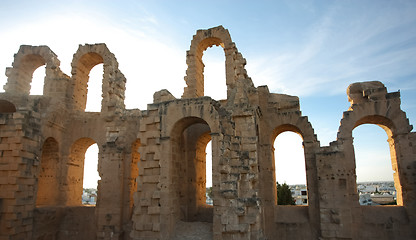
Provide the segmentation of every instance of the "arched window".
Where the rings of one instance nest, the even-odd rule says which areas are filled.
[[[32,78],[30,91],[30,95],[43,95],[44,84],[45,80],[46,72],[46,65],[45,65],[38,67],[33,73]]]
[[[227,93],[227,98],[230,93],[231,89],[235,88],[236,82],[236,77],[239,75],[245,77],[246,73],[244,68],[245,60],[239,52],[232,41],[228,31],[221,26],[220,26],[206,30],[199,30],[192,40],[190,49],[187,53],[187,58],[186,62],[188,66],[186,73],[185,80],[187,85],[182,96],[184,98],[192,98],[213,95],[204,90],[204,86],[209,88],[209,85],[205,84],[204,73],[211,70],[205,70],[203,55],[209,55],[209,52],[204,53],[209,47],[216,46],[220,46],[224,52],[224,57],[219,57],[218,59],[225,59],[224,63],[223,63],[225,70],[215,70],[214,75],[225,73],[225,81],[220,84],[214,85],[217,88],[217,93],[221,93],[219,99],[224,99],[223,91]],[[218,52],[217,56],[219,56],[220,48],[208,51]],[[217,98],[215,93],[213,99]],[[220,60],[216,65],[220,64]]]
[[[223,48],[219,46],[213,46],[206,49],[203,53],[204,73],[204,95],[209,96],[216,100],[227,99],[227,89],[225,75],[225,56]]]
[[[394,154],[391,155],[389,149],[388,136],[382,128],[374,124],[364,124],[357,127],[353,130],[353,137],[356,168],[357,184],[357,188],[359,195],[359,200],[361,205],[396,205],[396,192],[394,180],[394,172],[392,168],[392,157]]]
[[[101,110],[102,91],[103,73],[103,65],[102,63],[94,66],[91,70],[89,74],[89,77],[87,85],[87,98],[86,107],[85,111],[96,112],[100,112]]]
[[[98,195],[98,190],[94,193],[84,194],[83,188],[93,188],[97,186],[97,181],[99,180],[99,176],[97,180],[97,162],[99,151],[96,142],[90,138],[81,138],[72,144],[69,156],[67,168],[67,180],[66,205],[81,205],[82,203],[86,203],[87,196],[94,194],[96,195],[93,200],[97,201]],[[88,204],[94,203],[91,200],[91,198],[88,198]],[[94,146],[90,148],[93,144]],[[89,150],[87,154],[87,149]]]
[[[95,205],[97,200],[98,182],[100,179],[98,172],[98,153],[99,149],[97,144],[94,144],[89,147],[85,153],[84,167],[83,174],[83,185],[82,204]]]
[[[290,131],[284,131],[277,135],[274,142],[274,153],[276,181],[282,188],[284,183],[289,186],[295,205],[308,205],[307,186],[306,176],[305,159],[302,137],[297,133]],[[285,201],[277,201],[285,205],[290,205],[289,200]],[[288,190],[287,189],[283,189],[277,193],[282,194]],[[283,193],[278,193],[282,191]]]
[[[89,52],[82,54],[77,52],[74,57],[72,65],[73,79],[74,83],[73,88],[73,93],[74,107],[79,110],[85,111],[87,103],[87,96],[89,103],[89,110],[92,106],[97,105],[101,106],[102,93],[101,88],[102,90],[103,78],[103,58],[100,54],[93,52]],[[95,92],[91,97],[89,96],[91,92]],[[95,106],[92,110],[96,110]],[[101,107],[99,108],[101,111]]]
[[[38,94],[43,91],[44,80],[46,75],[45,66],[46,62],[43,56],[36,54],[28,54],[21,52],[22,46],[17,55],[16,53],[15,60],[12,70],[8,74],[8,81],[6,87],[6,91],[15,91],[26,94]],[[35,75],[35,83],[32,83],[32,80]],[[32,50],[28,49],[28,53]],[[34,72],[38,69],[38,71]],[[33,91],[30,90],[33,89]]]

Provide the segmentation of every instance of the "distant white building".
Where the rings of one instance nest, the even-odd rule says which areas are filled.
[[[371,195],[367,193],[363,194],[360,193],[359,197],[359,201],[360,205],[373,205],[372,198],[371,200]]]
[[[359,201],[360,205],[373,205],[388,204],[392,204],[396,199],[396,191],[393,182],[368,182],[364,183],[358,183],[357,188],[359,195]]]
[[[83,189],[82,202],[83,205],[96,205],[97,193],[95,189],[92,190],[88,189]]]
[[[382,194],[371,194],[372,201],[375,203],[380,204],[388,204],[394,202],[395,200],[394,196],[390,194],[386,193]]]
[[[296,205],[308,205],[307,189],[305,185],[293,185],[295,186],[290,186],[290,189]]]

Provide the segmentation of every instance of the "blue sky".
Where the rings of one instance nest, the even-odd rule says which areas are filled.
[[[302,114],[308,116],[322,145],[326,145],[335,139],[342,113],[350,107],[345,93],[348,85],[354,82],[374,80],[382,81],[390,92],[400,90],[402,98],[402,109],[406,111],[412,125],[416,118],[416,1],[232,1],[68,1],[64,4],[59,1],[27,1],[5,0],[0,7],[0,68],[10,67],[14,56],[21,44],[38,45],[48,45],[58,56],[61,61],[61,69],[70,76],[70,62],[79,44],[104,42],[118,59],[120,69],[127,78],[126,103],[128,108],[146,109],[146,104],[152,102],[152,96],[155,91],[165,88],[179,98],[183,91],[186,67],[185,56],[196,30],[222,25],[229,30],[234,42],[247,61],[246,70],[256,86],[268,85],[271,92],[300,96]],[[216,99],[221,99],[226,90],[219,91],[217,86],[225,86],[223,65],[224,57],[221,49],[213,48],[206,51],[203,59],[206,64],[207,94]],[[380,158],[373,154],[365,155],[365,162],[376,163]],[[374,149],[378,153],[380,146],[371,147],[367,140],[363,140],[363,150]],[[373,168],[373,173],[361,173],[363,182],[368,176],[380,177]],[[5,84],[7,77],[0,75],[0,86]],[[388,149],[385,158],[390,168]],[[382,178],[393,179],[389,173]],[[378,136],[387,139],[383,131]]]

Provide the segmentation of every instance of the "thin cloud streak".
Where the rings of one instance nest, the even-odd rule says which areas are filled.
[[[281,49],[274,52],[272,56],[259,56],[251,59],[248,65],[249,73],[255,81],[269,85],[272,91],[301,96],[308,96],[320,94],[333,95],[345,94],[346,87],[353,82],[371,80],[381,80],[387,84],[394,81],[398,78],[416,73],[415,66],[416,62],[415,58],[416,46],[414,39],[416,38],[416,30],[404,32],[400,30],[408,25],[416,22],[416,17],[407,12],[398,19],[397,12],[386,17],[378,16],[374,13],[362,17],[347,25],[344,14],[339,7],[332,7],[319,23],[309,29],[304,45],[295,49]]]

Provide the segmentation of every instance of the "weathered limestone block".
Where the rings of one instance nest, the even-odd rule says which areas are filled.
[[[174,100],[176,99],[168,90],[164,89],[154,93],[153,98],[153,103],[158,103],[168,101]]]
[[[387,89],[385,87],[381,82],[377,81],[371,81],[369,82],[360,82],[351,84],[347,89],[347,91],[348,101],[352,104],[358,104],[366,101],[373,100],[380,100],[385,99],[387,93]]]

